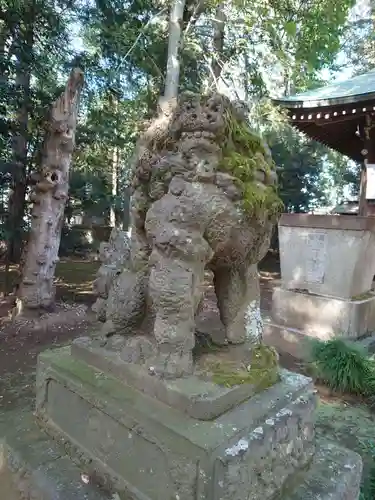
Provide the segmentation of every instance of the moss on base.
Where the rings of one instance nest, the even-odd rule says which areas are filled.
[[[249,357],[240,363],[233,361],[220,361],[208,364],[208,368],[211,374],[212,381],[217,384],[222,386],[229,387],[245,384],[253,384],[258,390],[263,390],[273,385],[279,380],[278,361],[278,357],[277,352],[272,348],[264,345],[260,345],[253,348],[249,353]]]

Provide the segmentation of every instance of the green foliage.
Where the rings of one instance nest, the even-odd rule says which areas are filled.
[[[27,181],[31,172],[40,166],[40,153],[48,107],[59,93],[71,66],[79,65],[85,70],[85,83],[71,171],[70,197],[66,210],[66,225],[74,223],[74,216],[101,216],[107,220],[111,207],[120,218],[127,211],[131,156],[142,117],[153,115],[158,95],[163,91],[167,51],[169,6],[160,1],[135,0],[129,3],[116,0],[32,0],[25,2],[18,0],[0,0],[0,192],[6,212],[9,190],[16,177],[14,144],[13,137],[18,133],[26,139],[27,151],[22,165]],[[352,0],[344,0],[338,8],[334,0],[272,0],[268,2],[236,0],[233,4],[225,4],[226,18],[223,48],[217,58],[222,71],[220,83],[234,93],[233,67],[242,68],[240,78],[249,102],[255,96],[266,96],[274,84],[275,67],[285,76],[283,87],[301,89],[318,83],[320,69],[331,66],[336,56]],[[283,169],[280,177],[279,194],[288,210],[303,211],[322,201],[326,187],[321,174],[326,155],[321,148],[290,134],[275,132],[275,123],[268,119],[265,137],[271,137],[272,152],[277,165]],[[181,45],[181,88],[197,91],[210,87],[213,42],[212,25],[218,4],[217,0],[201,3],[187,0],[182,24],[183,38]],[[262,165],[266,176],[270,168],[268,156],[264,161],[262,146],[258,137],[236,122],[232,122],[229,132],[236,147],[228,148],[224,167],[234,173],[244,192],[243,208],[247,214],[266,209],[272,217],[281,210],[280,199],[272,188],[264,188],[254,179],[255,165]],[[343,164],[331,171],[335,184],[345,185]],[[27,126],[20,127],[17,115],[24,104],[27,111]],[[25,204],[25,214],[29,216],[29,205]],[[117,180],[117,190],[113,185],[114,176]],[[255,120],[254,127],[259,126],[260,120]],[[268,107],[268,117],[274,112]]]
[[[327,192],[325,188],[323,175],[326,162],[327,155],[329,151],[326,147],[303,136],[286,124],[278,130],[269,132],[265,134],[271,149],[274,160],[278,167],[279,187],[280,196],[288,212],[304,212],[312,209],[316,206],[325,205],[327,201]]]
[[[264,98],[252,107],[250,118],[251,123],[255,123],[263,135],[271,150],[274,163],[277,165],[278,185],[278,192],[287,212],[304,212],[312,210],[319,206],[325,206],[341,202],[345,188],[350,187],[354,191],[358,183],[359,175],[356,174],[356,167],[351,165],[347,158],[319,143],[309,139],[301,133],[291,127],[285,114],[282,110],[274,108],[269,99]]]
[[[339,3],[335,0],[271,0],[267,2],[256,0],[249,2],[242,0],[235,0],[226,28],[230,40],[231,52],[223,57],[227,65],[226,77],[230,82],[232,67],[227,60],[246,57],[246,67],[243,77],[249,95],[257,94],[263,96],[267,93],[267,79],[276,66],[281,66],[281,72],[284,78],[284,88],[287,93],[291,88],[301,90],[309,87],[311,82],[317,81],[317,72],[324,68],[331,68],[340,50],[341,40],[345,33],[349,10],[354,4],[356,0],[344,0]],[[261,42],[263,50],[258,48]]]
[[[243,206],[245,213],[253,215],[261,214],[264,210],[270,219],[276,221],[279,215],[282,213],[284,206],[281,200],[275,191],[274,187],[270,186],[264,187],[254,182],[243,185]]]
[[[313,371],[316,378],[324,383],[334,390],[337,391],[366,396],[373,394],[375,387],[375,363],[367,356],[365,351],[358,346],[340,339],[336,339],[324,342],[316,341],[312,342],[311,354]]]

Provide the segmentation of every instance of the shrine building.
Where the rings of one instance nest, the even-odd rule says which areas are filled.
[[[302,93],[274,100],[274,103],[285,109],[293,126],[311,138],[318,141],[339,152],[362,165],[360,187],[359,215],[375,215],[375,70],[368,73],[340,82]]]

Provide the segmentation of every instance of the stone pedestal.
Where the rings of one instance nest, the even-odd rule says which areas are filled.
[[[375,220],[371,217],[333,216],[320,216],[305,214],[283,214],[279,224],[280,257],[282,286],[274,290],[271,317],[266,326],[265,336],[269,342],[293,354],[290,349],[290,342],[283,342],[276,336],[294,338],[296,343],[306,336],[325,340],[336,337],[356,339],[375,331],[375,294],[371,289],[375,268]]]
[[[196,399],[192,396],[192,384],[157,381],[155,387],[164,387],[164,394],[180,394],[177,399],[172,398],[168,405],[144,391],[138,373],[134,378],[116,356],[110,356],[107,349],[92,348],[87,340],[81,339],[72,348],[64,348],[43,353],[38,361],[36,417],[52,437],[79,466],[79,470],[104,488],[100,498],[106,500],[106,489],[117,494],[115,498],[141,500],[270,500],[277,497],[284,500],[331,499],[354,500],[358,498],[362,466],[360,456],[332,445],[316,443],[314,432],[314,413],[317,397],[310,379],[281,369],[280,380],[264,391],[253,387],[251,397],[239,393],[237,388],[217,388],[215,393],[208,390],[206,407],[212,406],[209,421],[205,410],[198,419],[192,416],[204,398],[204,381],[194,380]],[[18,454],[17,445],[10,438],[3,465],[11,469],[6,475],[16,475],[11,454]],[[81,498],[96,499],[99,490],[94,489]],[[34,496],[44,500],[60,499],[60,496]],[[77,497],[64,495],[64,500],[72,500]],[[28,430],[22,440],[30,439]]]

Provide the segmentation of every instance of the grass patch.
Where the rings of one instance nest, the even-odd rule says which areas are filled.
[[[323,383],[335,391],[362,396],[371,396],[375,391],[375,362],[369,358],[366,351],[362,348],[349,342],[344,341],[340,339],[335,339],[325,342],[317,341],[313,341],[311,347],[311,361],[312,375],[319,381]]]

